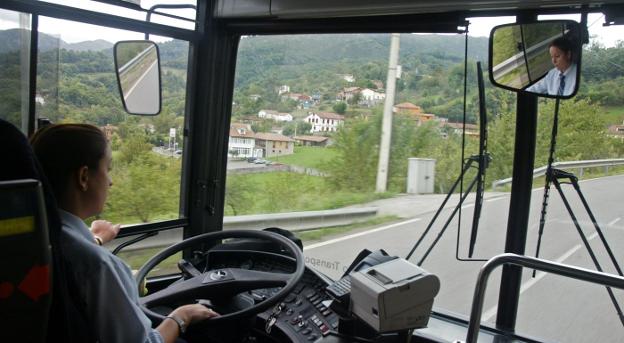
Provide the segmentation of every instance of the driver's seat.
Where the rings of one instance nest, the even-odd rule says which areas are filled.
[[[0,244],[0,342],[78,342],[81,332],[86,329],[84,319],[76,309],[71,298],[69,289],[77,286],[68,284],[58,244],[61,225],[54,197],[29,144],[25,136],[13,125],[0,118],[0,156],[2,163],[0,170]]]
[[[47,221],[41,186],[38,180],[30,179],[19,179],[21,180],[0,181],[0,316],[1,320],[0,341],[7,342],[16,340],[30,342],[43,342],[45,338],[51,300],[50,285],[50,264],[51,256],[49,243]]]

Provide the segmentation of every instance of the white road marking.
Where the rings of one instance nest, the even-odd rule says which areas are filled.
[[[135,89],[142,81],[156,64],[157,62],[158,61],[154,61],[146,70],[137,80],[128,91],[127,96],[124,97],[125,102],[126,101],[134,91]]]
[[[350,235],[341,237],[334,239],[314,244],[304,247],[304,251],[310,250],[339,242],[366,235],[373,233],[382,231],[397,227],[406,224],[417,222],[421,220],[421,218],[414,218],[404,221],[400,222],[370,230]]]
[[[495,202],[493,201],[503,200],[509,198],[506,196],[501,196],[503,197],[498,197],[485,200],[487,202]]]
[[[461,209],[467,209],[473,207],[474,207],[474,203],[470,204],[468,204],[461,207]]]
[[[535,277],[528,280],[522,284],[520,290],[520,294],[523,294],[527,290],[533,286],[544,277],[548,274],[544,272],[537,272]],[[584,246],[580,244],[577,244],[563,254],[554,261],[558,263],[562,263]],[[497,307],[496,305],[486,311],[482,316],[482,321],[487,321],[497,314]],[[590,241],[597,237],[599,233],[595,232],[587,238]],[[532,273],[532,269],[525,268],[525,270]]]
[[[617,222],[621,220],[621,218],[619,217],[617,218],[616,218],[607,224],[607,227],[614,226]]]

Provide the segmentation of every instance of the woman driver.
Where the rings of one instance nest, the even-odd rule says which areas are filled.
[[[553,68],[539,81],[525,90],[536,93],[553,95],[566,96],[572,94],[576,83],[577,66],[574,60],[574,54],[573,44],[568,38],[560,37],[551,42],[549,46],[549,51],[554,68]]]
[[[151,329],[151,322],[139,307],[137,286],[127,265],[120,259],[94,242],[94,235],[85,224],[84,220],[101,212],[106,201],[108,188],[112,186],[110,175],[112,157],[110,148],[103,132],[95,126],[84,124],[60,124],[46,127],[36,133],[31,139],[33,149],[51,185],[59,206],[59,211],[62,222],[61,249],[71,280],[76,287],[75,304],[87,322],[86,331],[90,337],[84,337],[83,341],[110,342],[174,342],[188,324],[214,317],[216,313],[202,305],[195,304],[178,307],[155,329]],[[112,239],[119,229],[105,221],[97,232]]]

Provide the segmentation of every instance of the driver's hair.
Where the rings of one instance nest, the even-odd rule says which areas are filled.
[[[100,160],[105,156],[108,143],[104,132],[95,126],[87,124],[53,124],[45,127],[37,131],[30,139],[33,150],[43,169],[52,187],[55,197],[59,200],[64,197],[68,189],[70,179],[81,167],[86,166],[91,170],[97,170]]]
[[[555,39],[549,44],[549,48],[554,46],[565,53],[570,53],[571,58],[571,62],[576,62],[576,55],[575,46],[574,44],[569,38],[565,37],[559,37]]]

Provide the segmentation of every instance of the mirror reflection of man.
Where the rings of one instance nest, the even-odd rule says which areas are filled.
[[[536,93],[560,96],[567,96],[571,95],[575,87],[576,83],[577,66],[574,60],[574,45],[568,38],[560,37],[551,42],[549,46],[549,51],[554,68],[549,71],[546,75],[536,83],[527,88],[527,91]]]

